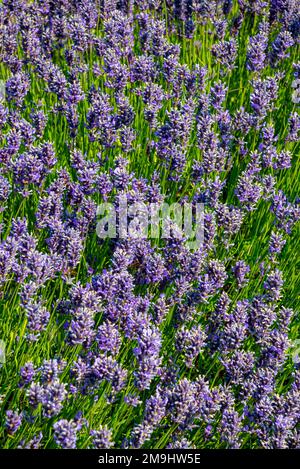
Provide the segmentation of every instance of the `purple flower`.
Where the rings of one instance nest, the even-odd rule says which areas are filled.
[[[116,139],[116,128],[115,117],[113,114],[113,109],[110,103],[109,95],[103,93],[97,92],[93,88],[90,92],[89,99],[91,105],[87,114],[87,124],[90,134],[91,141],[99,141],[103,146],[108,147],[112,146]]]
[[[292,155],[290,151],[282,151],[278,154],[277,155],[276,160],[272,167],[275,169],[287,169],[291,167],[291,163]]]
[[[232,270],[237,280],[238,287],[240,288],[246,284],[248,280],[249,279],[246,279],[247,274],[250,272],[250,267],[243,261],[239,261],[233,266]]]
[[[235,38],[232,38],[227,41],[221,41],[213,45],[211,50],[212,54],[216,57],[217,61],[229,71],[232,71],[234,67],[237,56],[238,50],[238,46],[237,42]]]
[[[54,431],[54,439],[57,445],[64,449],[72,449],[76,448],[78,425],[74,420],[61,419],[54,423],[53,427]]]
[[[166,415],[166,411],[167,397],[158,386],[154,395],[153,395],[148,399],[146,401],[144,416],[142,422],[134,427],[130,439],[129,444],[134,448],[140,448],[144,443],[146,441],[150,439],[153,432],[159,425],[161,421]]]
[[[105,39],[106,45],[111,48],[116,50],[118,54],[126,56],[131,53],[133,46],[134,41],[133,32],[133,28],[131,18],[119,11],[115,10],[113,15],[108,18],[104,21]]]
[[[7,123],[9,112],[7,108],[0,102],[0,129]]]
[[[269,251],[273,260],[275,254],[280,254],[283,248],[286,243],[286,238],[285,240],[282,234],[278,232],[272,231],[270,238],[269,249]]]
[[[192,368],[194,359],[199,355],[205,346],[205,342],[206,336],[201,326],[195,327],[197,326],[192,327],[189,331],[184,325],[176,334],[176,346],[177,350],[183,354],[185,364],[188,368]]]
[[[50,318],[50,314],[46,308],[42,305],[34,302],[30,302],[24,306],[26,313],[27,319],[28,339],[29,340],[33,341],[37,340],[40,333],[45,330],[48,324]]]
[[[7,100],[15,103],[17,107],[22,107],[25,97],[30,87],[30,82],[27,74],[22,72],[18,72],[7,80],[5,87],[6,95]]]
[[[133,351],[138,363],[138,370],[134,372],[136,381],[136,386],[141,390],[149,388],[152,380],[159,373],[161,362],[160,354],[161,344],[161,335],[159,331],[152,327],[146,327],[142,329],[141,333],[138,337],[138,345]]]
[[[269,111],[273,108],[274,102],[276,100],[279,87],[278,77],[276,76],[274,77],[268,77],[264,80],[260,78],[253,80],[253,91],[250,96],[250,103],[253,110],[259,119],[264,119]]]
[[[35,130],[35,134],[37,138],[42,138],[44,133],[45,128],[47,123],[47,117],[43,111],[41,110],[34,111],[34,109],[30,115],[31,121],[32,119],[33,126]]]
[[[141,93],[142,95],[143,101],[145,105],[145,118],[153,128],[157,127],[158,122],[157,115],[163,104],[164,99],[166,99],[166,96],[161,86],[154,83],[148,83]]]
[[[153,319],[155,323],[159,325],[159,324],[163,323],[163,322],[167,315],[169,311],[169,307],[165,295],[161,295],[155,302],[153,305]]]
[[[110,430],[105,426],[99,426],[101,427],[97,430],[91,430],[90,434],[92,438],[93,447],[97,449],[108,449],[114,446],[114,442],[112,440],[112,431]]]
[[[55,165],[57,160],[56,159],[53,147],[51,143],[45,143],[37,147],[33,147],[27,152],[20,155],[14,162],[13,166],[14,182],[22,189],[30,184],[40,185],[46,176]]]
[[[17,412],[12,410],[7,410],[6,413],[5,427],[9,435],[12,435],[17,432],[18,429],[21,425],[22,421],[22,415]]]
[[[1,175],[0,176],[0,202],[6,202],[11,192],[11,186],[9,182],[6,178]],[[0,213],[2,210],[2,208],[0,208]]]
[[[256,35],[252,37],[250,37],[248,46],[247,51],[247,68],[252,71],[258,71],[262,70],[265,66],[267,49],[268,45],[268,36],[265,32],[261,32]]]
[[[292,35],[290,32],[286,31],[281,31],[276,38],[272,44],[271,59],[271,61],[274,65],[276,61],[282,60],[289,57],[288,49],[294,44],[294,40]]]
[[[117,327],[111,322],[108,320],[102,324],[98,329],[96,340],[100,351],[110,353],[114,356],[118,354],[122,341],[120,334]]]
[[[275,214],[277,226],[282,229],[287,233],[291,233],[292,228],[298,219],[299,220],[300,215],[300,211],[298,206],[293,204],[289,202],[286,196],[281,189],[273,195],[272,200],[271,211]]]
[[[293,112],[295,113],[292,113],[289,119],[289,132],[287,136],[287,141],[296,142],[299,140],[300,136],[300,117],[298,113],[297,112]]]
[[[239,448],[240,446],[239,434],[241,433],[242,429],[242,420],[238,413],[234,408],[229,407],[224,409],[220,423],[220,428],[221,440],[225,441],[228,444],[229,448]]]
[[[142,404],[142,401],[137,396],[133,395],[126,395],[124,398],[124,402],[128,405],[134,407],[136,407]]]
[[[225,204],[219,203],[216,208],[216,214],[219,227],[223,228],[224,232],[227,236],[231,236],[237,233],[241,228],[244,216],[242,210],[237,207],[233,206],[229,206]]]
[[[41,373],[41,382],[50,384],[48,383],[54,382],[58,379],[58,375],[63,372],[64,369],[66,365],[66,363],[60,360],[55,359],[51,359],[49,360],[45,360],[42,365],[40,369]]]
[[[259,298],[254,298],[252,304],[250,305],[249,324],[250,332],[255,335],[258,339],[262,338],[270,330],[276,319],[276,313],[273,305],[269,305]]]
[[[173,437],[172,442],[167,445],[166,448],[169,449],[195,449],[195,447],[188,439],[184,437],[180,439],[178,439],[175,437]]]
[[[226,370],[227,376],[231,383],[235,385],[241,385],[250,377],[253,371],[255,363],[255,356],[253,352],[246,352],[242,350],[236,350],[231,354],[223,356],[220,360]]]
[[[42,432],[40,432],[31,439],[32,440],[27,441],[21,440],[18,446],[18,449],[40,449],[41,443],[43,436]]]
[[[214,289],[218,289],[223,287],[227,278],[227,275],[226,270],[224,265],[221,261],[217,260],[212,260],[208,263],[207,272],[208,280],[214,288]]]
[[[168,401],[168,410],[171,419],[173,423],[179,424],[181,429],[185,429],[192,423],[194,418],[197,411],[196,388],[195,384],[187,379],[188,378],[183,378],[177,382],[170,392],[170,395]]]
[[[246,170],[239,178],[235,193],[239,200],[242,205],[244,206],[247,211],[251,211],[255,210],[256,206],[262,195],[262,187],[257,181],[254,175],[248,173]]]
[[[111,383],[113,395],[117,393],[123,389],[126,385],[127,381],[127,370],[122,367],[112,356],[101,354],[103,355],[98,355],[95,359],[90,371],[94,377],[101,381],[106,380]]]
[[[21,366],[20,374],[21,378],[20,383],[21,386],[23,386],[31,383],[36,373],[32,362],[27,362],[22,368]]]
[[[218,82],[211,88],[211,92],[210,97],[211,105],[218,111],[220,111],[225,100],[228,89],[222,82]]]
[[[149,55],[139,55],[141,56],[134,57],[131,65],[130,72],[130,78],[132,82],[141,81],[145,83],[149,83],[149,87],[152,82],[157,74],[156,67],[153,57]],[[154,89],[157,89],[158,85],[154,84],[153,83]],[[147,90],[147,85],[146,88]]]
[[[40,398],[40,401],[43,407],[43,413],[45,417],[50,418],[54,416],[59,414],[63,407],[63,403],[67,396],[67,393],[65,384],[57,382],[51,383],[43,388]]]
[[[284,283],[282,273],[279,269],[276,269],[270,273],[267,277],[266,281],[264,283],[264,287],[267,291],[271,301],[273,300],[277,301],[281,298],[282,294],[281,292]]]

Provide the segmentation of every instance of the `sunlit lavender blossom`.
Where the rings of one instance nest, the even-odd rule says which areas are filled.
[[[54,439],[57,445],[63,449],[71,449],[76,448],[76,444],[77,436],[78,425],[72,420],[69,421],[65,419],[62,419],[54,423],[53,427],[54,431]]]
[[[93,447],[97,449],[107,449],[112,448],[114,444],[112,440],[112,432],[108,428],[104,426],[105,427],[99,426],[101,427],[97,430],[91,430],[90,434],[92,438]]]
[[[6,413],[5,428],[9,435],[13,435],[18,429],[21,425],[22,421],[22,415],[17,412],[11,410],[7,410]]]

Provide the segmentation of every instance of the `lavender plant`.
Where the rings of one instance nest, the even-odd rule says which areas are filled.
[[[295,99],[299,77],[300,9],[298,1],[149,0],[101,1],[4,0],[0,5],[0,336],[5,345],[5,361],[0,367],[1,420],[0,448],[300,448],[300,374],[293,347],[299,336],[299,174],[300,100]],[[202,242],[191,250],[173,226],[169,237],[122,238],[120,225],[112,238],[102,239],[97,229],[98,205],[108,204],[120,211],[117,202],[121,194],[129,204],[203,203],[204,234]]]

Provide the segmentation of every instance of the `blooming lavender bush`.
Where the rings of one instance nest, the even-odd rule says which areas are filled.
[[[11,448],[300,448],[300,371],[293,344],[299,342],[299,288],[297,234],[300,209],[298,194],[300,118],[294,83],[300,78],[300,3],[296,0],[279,1],[117,0],[4,0],[0,6],[0,277],[1,339],[5,344],[5,362],[0,366],[1,421],[0,446]],[[97,235],[98,206],[109,203],[119,215],[118,196],[122,195],[131,207],[135,204],[203,204],[204,240],[192,248],[178,235],[173,221],[170,237],[122,236],[118,225],[114,236],[102,238]]]

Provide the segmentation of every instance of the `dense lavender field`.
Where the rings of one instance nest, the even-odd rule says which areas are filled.
[[[0,397],[0,448],[300,448],[299,219],[300,54],[300,2],[296,0],[54,0],[5,0],[0,3]],[[193,227],[203,226],[201,242],[192,246],[173,212],[168,218],[171,228],[168,236],[122,234],[117,220],[115,236],[101,236],[99,224],[109,203],[120,215],[119,196],[129,205],[176,204],[202,208],[201,223],[193,212]],[[136,217],[130,212],[125,220],[132,221]]]

